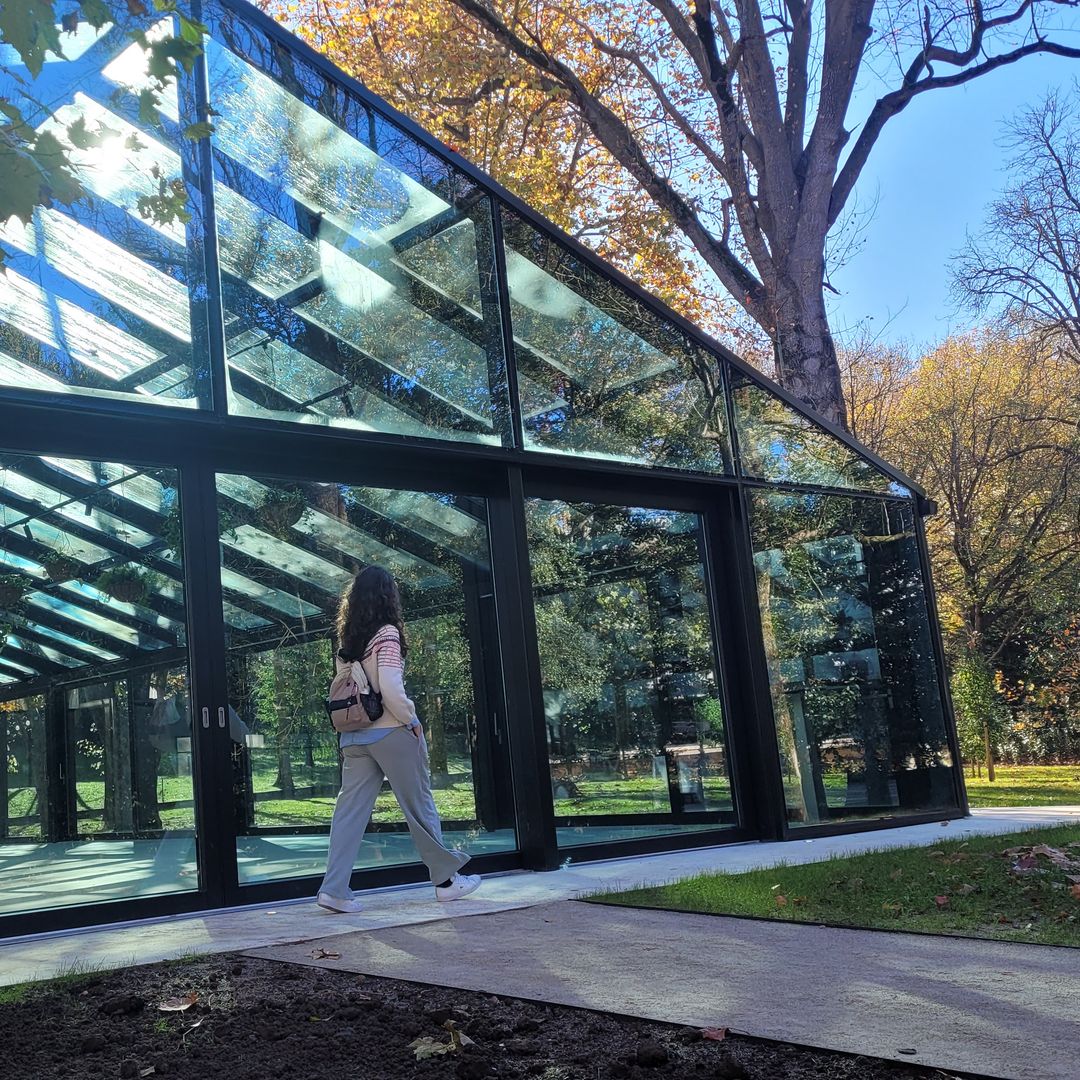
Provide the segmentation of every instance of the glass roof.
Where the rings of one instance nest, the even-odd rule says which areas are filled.
[[[13,675],[20,694],[37,679],[66,678],[107,665],[127,665],[141,656],[161,655],[168,664],[182,660],[187,641],[184,575],[176,473],[168,469],[143,469],[112,462],[0,454],[0,591],[17,587],[19,599],[4,595],[5,616],[0,626],[0,671]],[[322,483],[289,484],[239,475],[218,476],[222,560],[223,614],[236,642],[279,639],[282,633],[325,632],[340,593],[357,567],[375,561],[391,569],[414,598],[427,597],[436,608],[458,585],[462,565],[487,565],[486,517],[461,508],[469,503],[449,496]],[[303,500],[296,521],[277,525],[266,507],[283,494]],[[114,591],[108,575],[136,576],[134,592]]]

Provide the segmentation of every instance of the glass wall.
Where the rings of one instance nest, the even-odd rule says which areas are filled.
[[[245,616],[228,622],[228,668],[238,867],[241,884],[323,873],[330,822],[340,779],[337,740],[323,707],[333,668],[333,619],[340,595],[357,569],[374,562],[394,573],[402,592],[408,642],[407,687],[426,730],[436,802],[449,843],[476,854],[516,849],[506,741],[496,732],[487,697],[485,664],[497,664],[486,508],[483,498],[312,482],[291,483],[239,475],[220,475],[217,482],[224,600]],[[376,804],[373,826],[356,863],[361,869],[416,861],[417,857],[396,802],[387,786]]]
[[[906,501],[758,491],[752,495],[752,532],[765,646],[790,821],[798,825],[954,808],[957,799],[911,505]]]
[[[527,504],[530,559],[542,676],[551,779],[560,844],[564,846],[714,827],[719,812],[734,820],[721,694],[716,672],[702,553],[702,521],[696,514],[646,508],[532,499]],[[702,824],[698,815],[708,814],[711,825]]]
[[[82,21],[34,80],[0,49],[0,97],[22,102],[27,124],[72,153],[91,200],[59,192],[27,222],[0,223],[0,390],[6,446],[0,465],[0,917],[93,902],[200,892],[175,904],[233,899],[232,852],[241,884],[288,882],[321,875],[339,770],[335,738],[324,715],[338,596],[358,568],[377,561],[400,579],[411,646],[406,678],[428,732],[435,796],[450,841],[475,853],[552,852],[536,792],[549,783],[562,847],[741,826],[729,757],[758,746],[747,717],[726,715],[711,590],[733,596],[751,641],[757,616],[707,553],[740,546],[750,528],[781,759],[789,819],[797,826],[956,808],[957,786],[910,491],[881,463],[781,398],[717,346],[617,276],[424,135],[245,6],[202,0],[209,37],[194,69],[161,92],[132,28],[157,41],[176,25],[169,11],[124,14],[96,33]],[[383,791],[357,867],[400,867],[417,859],[391,794]],[[201,544],[184,559],[179,473],[187,485],[212,474],[218,527],[201,498],[186,525]],[[532,686],[519,591],[531,572],[542,686]],[[677,470],[681,511],[654,507],[644,469]],[[361,478],[376,453],[380,478],[428,476],[398,488],[326,482],[325,476]],[[515,562],[521,484],[531,565]],[[221,596],[201,586],[206,557],[220,559]],[[750,702],[754,687],[734,668],[731,701]],[[533,746],[545,725],[547,761],[510,751]],[[171,468],[132,465],[162,445]],[[497,542],[504,595],[494,595],[491,547]],[[725,514],[748,492],[750,525]],[[198,782],[231,774],[231,792]],[[200,700],[225,683],[229,700]],[[211,650],[221,617],[226,649]],[[189,604],[185,573],[201,577]],[[215,857],[196,866],[199,840]]]
[[[0,458],[0,876],[0,915],[99,901],[189,891],[197,888],[195,797],[180,510],[175,471],[164,469],[139,469],[116,463],[6,454]]]
[[[778,482],[799,483],[902,495],[911,493],[839,439],[782,401],[771,392],[742,373],[732,374],[733,411],[738,441],[740,469],[744,476]]]
[[[525,448],[709,473],[731,472],[721,361],[649,311],[641,301],[513,213],[503,211],[506,265]]]
[[[293,55],[289,56],[231,13],[211,18],[213,37],[206,45],[211,104],[217,111],[213,141],[214,181],[231,412],[239,415],[498,445],[512,441],[495,274],[491,200],[443,161]]]
[[[128,36],[132,27],[146,21],[118,18],[98,35],[85,22],[62,42],[67,60],[48,54],[42,73],[33,82],[10,47],[0,45],[0,96],[18,105],[27,124],[68,154],[91,200],[70,200],[60,191],[51,206],[38,208],[28,224],[14,217],[0,227],[7,272],[0,274],[0,386],[190,407],[209,404],[204,275],[202,269],[202,206],[184,156],[191,152],[182,136],[175,82],[163,97],[161,126],[149,123],[139,95],[151,86],[145,51]],[[182,213],[170,212],[168,197],[181,193]],[[170,22],[165,20],[149,29],[151,39],[159,37]]]

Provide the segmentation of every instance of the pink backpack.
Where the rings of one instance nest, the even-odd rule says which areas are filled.
[[[339,733],[362,730],[381,717],[384,711],[381,694],[373,690],[360,662],[354,661],[337,673],[331,683],[325,707],[333,727]]]

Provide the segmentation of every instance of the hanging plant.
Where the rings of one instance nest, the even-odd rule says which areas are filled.
[[[10,610],[18,607],[26,593],[31,587],[30,581],[21,574],[2,574],[0,578],[0,609]]]
[[[164,519],[161,531],[161,537],[169,549],[178,557],[182,557],[183,539],[183,528],[179,505],[175,503],[170,509]]]
[[[77,560],[60,552],[51,552],[42,559],[42,565],[52,583],[57,584],[69,581],[78,578],[83,570],[82,564]]]
[[[259,505],[260,517],[267,530],[276,535],[282,535],[299,522],[307,505],[305,497],[299,489],[291,488],[289,489],[269,489]]]
[[[149,588],[149,579],[147,574],[139,568],[126,564],[106,570],[95,582],[95,587],[119,602],[136,605],[145,599]]]

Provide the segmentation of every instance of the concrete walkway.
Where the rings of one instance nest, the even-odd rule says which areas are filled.
[[[1073,949],[852,930],[611,907],[570,901],[528,909],[338,936],[321,941],[257,950],[249,955],[613,1012],[681,1024],[725,1027],[755,1036],[1018,1080],[1075,1080],[1080,1073],[1080,953]],[[339,959],[314,961],[310,953],[319,945],[341,955]]]
[[[752,843],[571,865],[557,872],[541,874],[517,873],[488,877],[476,897],[449,906],[435,903],[430,886],[409,886],[368,892],[365,912],[354,916],[338,916],[325,912],[308,899],[25,937],[0,945],[0,985],[51,977],[78,964],[104,968],[130,966],[195,954],[241,950],[276,944],[309,940],[361,930],[374,930],[540,905],[615,888],[664,883],[708,871],[737,872],[784,862],[801,863],[878,849],[936,843],[942,839],[991,834],[1080,821],[1080,807],[976,810],[971,817],[943,825],[930,824],[806,841]]]

